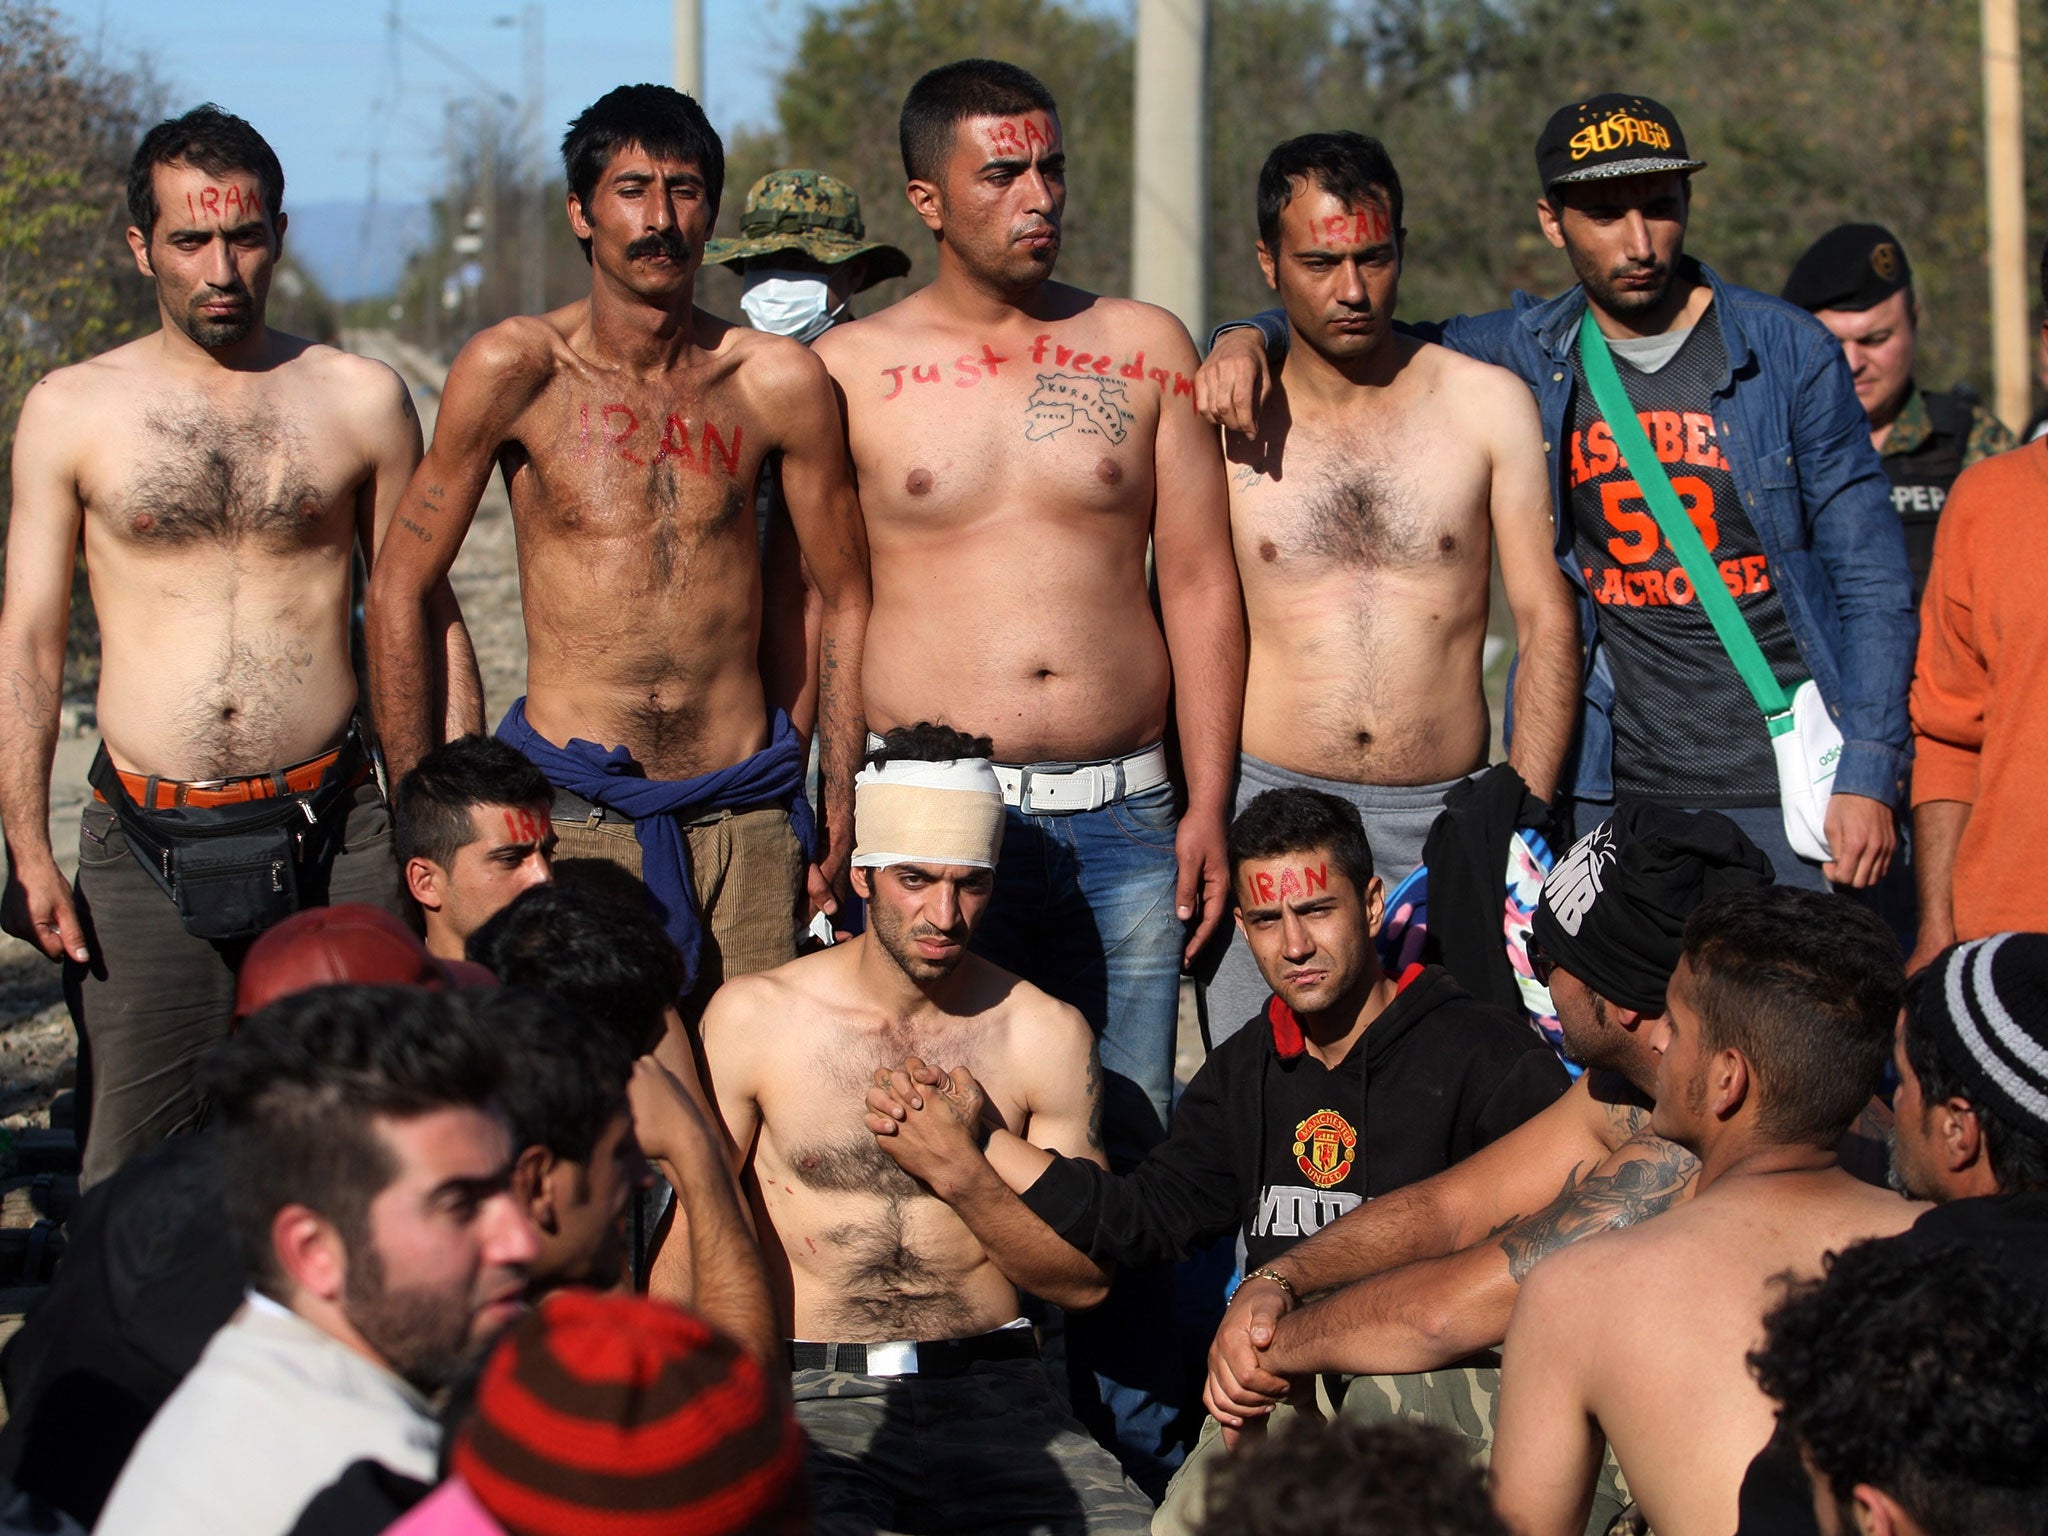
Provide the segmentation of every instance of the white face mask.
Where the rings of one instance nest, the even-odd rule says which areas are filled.
[[[827,280],[820,274],[783,269],[749,269],[743,276],[742,308],[755,329],[809,342],[829,328],[847,309],[843,303],[834,309]]]

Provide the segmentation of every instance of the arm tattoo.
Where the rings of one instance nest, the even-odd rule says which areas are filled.
[[[11,675],[12,693],[18,714],[25,725],[32,729],[39,729],[49,723],[54,697],[53,691],[45,681],[18,670]]]
[[[1102,1131],[1103,1116],[1101,1071],[1098,1051],[1092,1045],[1088,1055],[1085,1091],[1087,1102],[1087,1138],[1089,1147],[1099,1152],[1103,1148]]]
[[[420,524],[408,517],[400,515],[397,520],[401,527],[420,541],[424,543],[431,543],[433,539],[433,534]]]
[[[1605,1106],[1610,1127],[1625,1141],[1635,1138],[1647,1131],[1651,1112],[1643,1107],[1623,1102],[1614,1102]]]
[[[1645,1136],[1637,1144],[1647,1155],[1630,1159],[1610,1173],[1581,1179],[1582,1164],[1572,1169],[1556,1199],[1508,1232],[1500,1241],[1513,1279],[1519,1284],[1542,1258],[1582,1238],[1630,1226],[1668,1209],[1690,1186],[1701,1166],[1689,1152],[1660,1138]]]

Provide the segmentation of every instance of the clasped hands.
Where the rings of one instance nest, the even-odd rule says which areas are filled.
[[[1003,1125],[981,1086],[964,1066],[944,1071],[912,1055],[899,1067],[878,1067],[866,1094],[865,1124],[895,1163],[941,1196],[984,1163],[983,1151],[992,1132]]]
[[[964,1067],[945,1072],[912,1055],[899,1068],[877,1068],[866,1096],[865,1124],[900,1167],[941,1194],[960,1183],[981,1157],[989,1134],[1002,1126],[980,1085]],[[1234,1297],[1210,1347],[1203,1402],[1223,1427],[1226,1443],[1233,1445],[1243,1434],[1260,1429],[1274,1405],[1298,1395],[1300,1385],[1268,1368],[1262,1355],[1272,1344],[1279,1321],[1294,1304],[1286,1291],[1271,1279],[1251,1278],[1242,1285]]]
[[[1261,1431],[1273,1407],[1290,1399],[1305,1407],[1313,1404],[1312,1377],[1297,1382],[1271,1368],[1264,1354],[1273,1343],[1280,1320],[1295,1306],[1294,1298],[1273,1279],[1251,1276],[1240,1285],[1219,1325],[1209,1351],[1203,1395],[1204,1405],[1221,1426],[1226,1447],[1234,1447],[1243,1435]]]

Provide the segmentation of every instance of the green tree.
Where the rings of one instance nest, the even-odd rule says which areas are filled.
[[[1539,235],[1532,144],[1548,112],[1576,96],[1607,90],[1644,91],[1673,107],[1707,170],[1697,177],[1689,247],[1729,279],[1775,293],[1804,245],[1838,222],[1864,219],[1890,224],[1911,252],[1923,317],[1922,382],[1939,386],[1958,378],[1987,389],[1990,371],[1977,7],[1968,0],[1808,0],[1799,6],[1704,0],[1676,8],[1635,0],[1383,0],[1316,7],[1305,0],[1216,0],[1212,30],[1212,226],[1222,253],[1250,215],[1257,161],[1273,141],[1306,127],[1354,127],[1384,139],[1402,172],[1410,233],[1402,312],[1418,319],[1498,307],[1515,287],[1552,294],[1571,282],[1569,267]],[[2048,60],[2041,7],[2025,9],[2026,99],[2048,101]],[[2048,113],[2034,111],[2028,125],[2029,183],[2036,206],[2048,195]],[[1264,301],[1262,287],[1246,292],[1235,272],[1218,272],[1213,291],[1219,316]]]
[[[0,0],[0,145],[0,459],[11,459],[15,423],[26,391],[45,373],[100,352],[148,328],[156,315],[153,298],[126,245],[126,164],[142,124],[152,114],[156,94],[148,79],[86,61],[49,11],[39,6]],[[96,640],[82,574],[74,588],[71,647],[75,688],[95,672]],[[0,488],[0,533],[11,509],[11,488]]]

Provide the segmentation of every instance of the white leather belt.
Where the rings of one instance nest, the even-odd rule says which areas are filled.
[[[1006,804],[1029,813],[1061,814],[1093,811],[1169,783],[1166,751],[1162,743],[1122,758],[1087,764],[1045,763],[1026,765],[993,764]]]
[[[1066,814],[1094,811],[1169,783],[1167,757],[1163,742],[1125,757],[1089,763],[1050,762],[1025,765],[991,764],[1002,789],[1005,804],[1033,814]],[[870,751],[883,746],[881,738],[870,732],[867,743]]]

